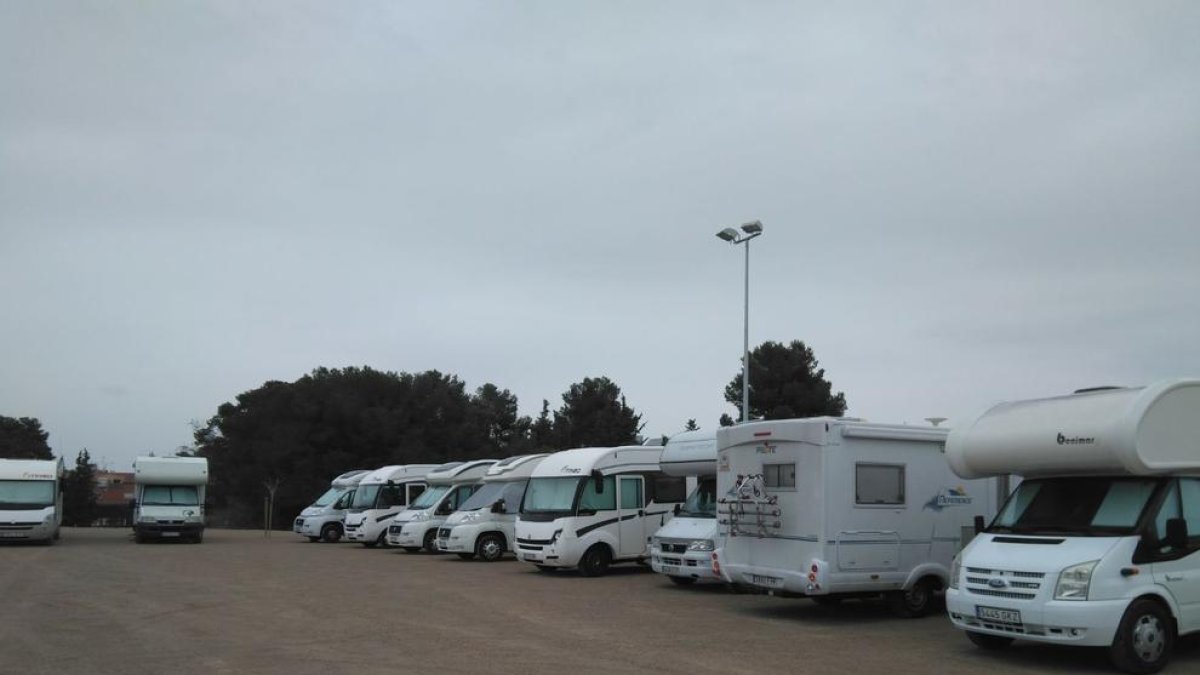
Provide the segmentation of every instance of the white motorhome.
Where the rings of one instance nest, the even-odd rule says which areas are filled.
[[[464,559],[476,558],[488,562],[498,561],[505,552],[514,550],[516,539],[516,519],[532,472],[547,454],[534,454],[510,457],[489,467],[480,487],[438,528],[438,551],[453,553]]]
[[[993,480],[962,481],[952,473],[943,452],[947,430],[931,427],[867,423],[850,419],[825,417],[748,423],[718,430],[718,519],[724,541],[713,565],[736,583],[781,595],[809,597],[820,604],[834,604],[847,597],[882,595],[900,616],[921,616],[931,609],[935,594],[949,583],[951,560],[972,532],[974,516],[995,514],[997,497]]]
[[[344,520],[357,486],[370,471],[366,470],[353,470],[337,476],[331,483],[330,488],[311,505],[303,510],[294,522],[293,531],[308,538],[311,542],[324,541],[330,543],[337,543],[344,534]]]
[[[397,515],[388,528],[388,545],[400,547],[411,553],[423,550],[429,553],[438,553],[436,539],[439,526],[478,489],[481,480],[497,460],[487,459],[443,464],[428,474],[429,489],[405,511]]]
[[[163,457],[141,456],[134,461],[135,487],[135,498],[133,502],[133,528],[136,543],[142,543],[150,539],[178,539],[195,543],[202,542],[205,526],[205,506],[206,488],[209,476],[207,459],[199,457]]]
[[[49,545],[59,538],[62,515],[62,495],[61,482],[64,471],[62,458],[51,460],[0,459],[0,541],[37,541]]]
[[[717,519],[716,461],[717,457],[716,432],[698,430],[679,433],[671,437],[664,447],[660,464],[666,475],[696,478],[697,484],[673,518],[653,535],[650,550],[651,567],[655,572],[666,575],[673,583],[684,585],[700,580],[722,581],[721,577],[713,571],[712,556],[720,541]]]
[[[343,523],[345,537],[349,541],[360,543],[369,549],[379,545],[387,545],[387,528],[393,518],[414,502],[427,487],[426,475],[438,466],[430,464],[413,464],[409,465],[391,465],[380,468],[366,475],[360,480]]]
[[[533,472],[516,525],[518,559],[536,565],[541,572],[576,566],[585,577],[603,575],[611,563],[643,561],[647,556],[650,536],[672,518],[674,508],[686,498],[686,479],[664,475],[660,468],[661,447],[623,446],[614,448],[581,448],[557,452],[542,460]]]
[[[1067,645],[1106,647],[1115,667],[1130,673],[1154,673],[1168,663],[1177,636],[1200,631],[1200,380],[1171,380],[1140,388],[1101,388],[1059,397],[999,404],[952,434],[946,453],[956,473],[967,478],[1013,473],[1024,477],[995,518],[959,555],[946,603],[951,621],[979,646],[990,649],[1004,648],[1015,639]]]

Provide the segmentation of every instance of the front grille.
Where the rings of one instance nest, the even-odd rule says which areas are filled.
[[[438,528],[438,536],[444,538],[450,538],[451,528]]]
[[[399,525],[391,525],[388,529],[389,534],[397,535],[402,532],[403,526]]]
[[[687,545],[679,543],[664,543],[661,544],[661,550],[665,553],[670,553],[683,554],[687,552]]]
[[[344,528],[349,531],[353,531],[358,529],[359,525],[357,524],[353,524],[345,523]]]
[[[967,590],[971,593],[978,595],[982,595],[1001,598],[1031,600],[1036,597],[1036,593],[1023,593],[1007,591],[1002,591],[980,588],[969,587]]]
[[[1038,572],[1016,571],[995,570],[986,568],[968,567],[966,569],[967,573],[972,574],[1006,576],[1019,578],[1040,579],[1044,578],[1047,574]]]
[[[541,551],[544,547],[539,545],[535,545],[522,543],[518,543],[518,548],[522,550],[533,551]]]
[[[297,527],[302,527],[304,524],[304,519],[302,518],[297,518],[295,521],[294,525]]]
[[[548,539],[544,540],[532,539],[518,538],[518,543],[520,544],[547,545],[551,544],[553,542]]]
[[[681,558],[665,557],[661,557],[662,564],[676,566],[683,566],[683,562]]]
[[[25,531],[32,530],[36,525],[36,523],[6,523],[4,524],[0,524],[0,531]]]

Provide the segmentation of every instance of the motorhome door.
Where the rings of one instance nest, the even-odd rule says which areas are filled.
[[[642,555],[646,548],[646,539],[642,519],[644,515],[644,491],[643,478],[639,476],[619,476],[618,481],[618,493],[620,550],[619,555],[623,557]]]

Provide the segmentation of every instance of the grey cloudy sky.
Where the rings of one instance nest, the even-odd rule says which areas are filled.
[[[0,286],[4,295],[0,351],[0,415],[40,417],[56,452],[71,458],[83,446],[113,468],[191,441],[189,423],[269,379],[292,381],[317,366],[452,371],[474,388],[487,380],[512,390],[530,415],[584,376],[606,375],[617,381],[652,433],[674,433],[690,417],[711,428],[727,407],[721,391],[740,366],[742,256],[712,234],[756,217],[767,229],[752,249],[752,341],[805,339],[855,416],[896,423],[939,414],[958,421],[993,401],[1200,373],[1200,5],[1192,2],[752,3],[0,2]]]

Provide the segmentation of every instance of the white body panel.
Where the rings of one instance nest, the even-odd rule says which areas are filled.
[[[1028,483],[1072,485],[1103,481],[1113,483],[1140,478],[1156,486],[1135,526],[1125,521],[1125,534],[1080,536],[1069,530],[1039,532],[1036,527],[1016,528],[998,525],[1010,508],[1034,510],[1034,499],[1005,506],[1001,517],[962,551],[957,586],[947,592],[947,610],[955,626],[972,632],[1051,643],[1091,646],[1112,646],[1125,611],[1137,598],[1156,598],[1174,615],[1179,635],[1200,631],[1200,530],[1195,526],[1200,512],[1200,380],[1172,380],[1145,387],[1087,392],[1052,398],[999,404],[952,435],[948,449],[955,469],[964,475],[1022,472]],[[1180,504],[1191,535],[1188,548],[1164,553],[1161,530],[1169,504]],[[1057,598],[1055,592],[1065,569],[1094,561],[1095,565],[1082,599]],[[1089,517],[1093,529],[1106,527],[1101,512],[1109,497]],[[1188,496],[1174,502],[1187,486]]]
[[[720,430],[717,492],[723,502],[719,510],[723,545],[718,557],[723,575],[737,583],[785,594],[809,596],[904,591],[925,577],[948,583],[950,565],[976,515],[991,517],[996,511],[995,489],[991,481],[963,481],[952,473],[941,450],[946,431],[930,427],[871,424],[834,418],[756,422]],[[746,484],[758,490],[758,496],[739,500],[735,495],[740,476],[760,476]]]
[[[331,482],[331,490],[338,491],[331,501],[323,506],[314,504],[304,508],[294,522],[293,532],[309,538],[322,537],[328,526],[335,527],[340,537],[344,532],[343,525],[348,508],[339,508],[353,493],[357,486],[370,471],[366,470],[356,470],[341,474]]]
[[[650,548],[650,565],[655,572],[676,578],[716,581],[722,580],[713,570],[712,557],[714,550],[720,546],[719,528],[714,510],[713,517],[692,517],[685,511],[674,517],[653,535]],[[715,431],[697,430],[674,435],[666,442],[661,460],[663,472],[669,475],[692,477],[697,479],[697,485],[689,494],[688,505],[699,497],[698,493],[711,487],[716,474],[717,446]]]
[[[584,448],[561,451],[546,458],[535,469],[522,511],[516,523],[517,555],[519,560],[545,567],[575,567],[589,549],[597,545],[607,546],[613,562],[637,561],[647,558],[649,537],[671,519],[675,505],[682,502],[685,490],[680,482],[679,497],[670,501],[658,501],[647,483],[661,476],[660,460],[662,451],[660,447],[624,446],[615,448]],[[533,482],[541,479],[587,479],[579,487],[573,503],[566,508],[552,512],[533,512],[529,510]],[[587,490],[594,477],[612,478],[614,508],[581,509],[580,495]],[[639,489],[641,501],[626,501],[622,494],[635,494]]]
[[[346,540],[370,546],[385,541],[387,528],[393,518],[424,490],[427,484],[426,475],[438,466],[430,464],[411,464],[407,465],[391,465],[375,470],[363,477],[356,488],[355,502],[345,516],[343,523]],[[371,496],[369,503],[360,503],[359,498]]]
[[[423,508],[410,507],[394,517],[387,530],[387,541],[389,545],[409,549],[426,548],[436,550],[436,535],[438,528],[454,510],[472,494],[476,486],[497,461],[489,459],[444,464],[427,475],[430,488],[445,488],[444,493]]]
[[[500,511],[495,510],[492,505],[484,505],[472,510],[459,510],[448,516],[439,528],[437,542],[439,551],[464,555],[473,555],[477,553],[480,540],[484,535],[498,536],[502,542],[503,551],[514,551],[516,539],[516,521],[524,494],[524,489],[535,468],[548,454],[536,454],[508,458],[491,466],[482,481],[484,485],[481,490],[492,484],[510,485],[517,489],[511,491],[500,488],[505,493],[512,493],[512,499],[505,499]]]
[[[62,460],[18,460],[0,459],[0,542],[15,541],[41,541],[49,543],[58,538],[62,519],[62,497],[61,482],[64,471]]]
[[[148,538],[177,538],[199,540],[205,528],[205,511],[206,489],[209,476],[207,459],[196,457],[144,457],[135,458],[134,466],[136,499],[133,517],[133,528],[138,542]]]

